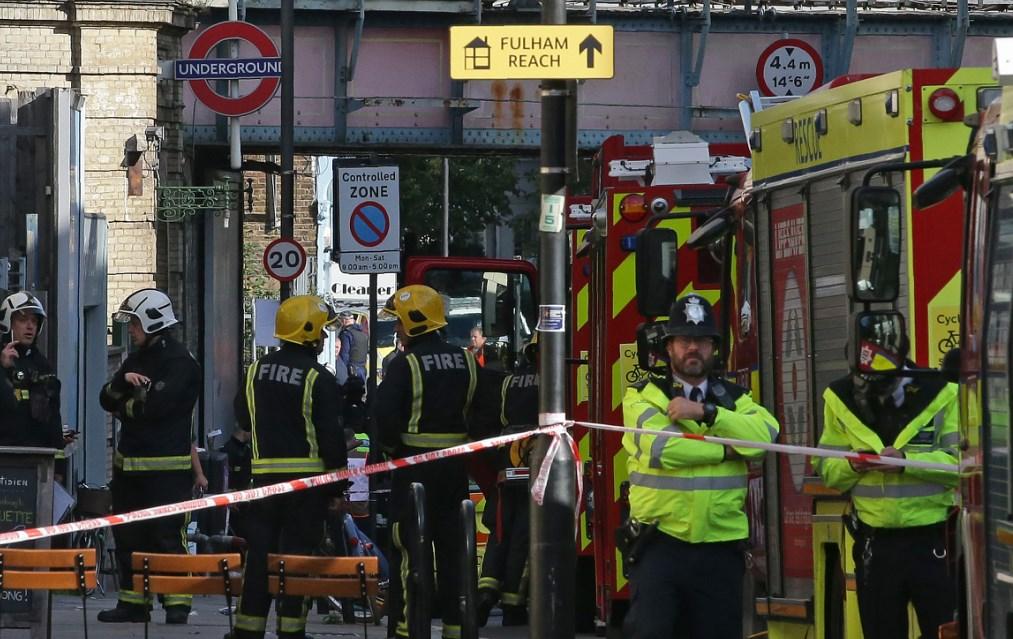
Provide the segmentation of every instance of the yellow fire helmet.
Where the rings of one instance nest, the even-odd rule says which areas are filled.
[[[396,291],[387,301],[381,314],[389,319],[396,319],[400,321],[405,332],[409,337],[414,337],[434,331],[447,325],[443,299],[433,288],[423,285],[408,285]]]
[[[319,342],[321,330],[334,330],[337,317],[332,308],[320,297],[313,295],[301,295],[291,297],[283,301],[278,308],[275,321],[275,337],[283,341],[301,345],[314,345]]]

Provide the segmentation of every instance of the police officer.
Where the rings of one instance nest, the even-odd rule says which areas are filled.
[[[955,576],[947,560],[946,521],[955,503],[956,472],[904,468],[871,462],[819,457],[812,462],[828,487],[850,493],[852,512],[848,527],[854,537],[853,551],[861,625],[865,639],[908,637],[908,604],[913,603],[922,637],[936,637],[940,625],[952,621],[956,602]],[[902,328],[866,316],[867,331],[859,346],[865,359],[874,365],[832,382],[824,392],[824,426],[818,447],[831,450],[871,452],[887,457],[950,464],[958,464],[959,414],[957,385],[944,378],[914,378],[873,372],[904,366],[908,346]],[[877,361],[890,362],[889,367],[875,365]]]
[[[256,360],[247,370],[245,387],[236,400],[236,415],[241,428],[250,432],[252,454],[251,469],[254,486],[262,486],[346,468],[347,458],[341,420],[342,394],[333,375],[316,360],[325,342],[324,330],[332,330],[337,319],[330,307],[318,296],[302,295],[288,298],[280,305],[275,318],[275,336],[283,343],[280,349]],[[271,598],[267,591],[267,555],[271,552],[310,555],[322,540],[329,497],[343,494],[345,482],[250,502],[245,521],[248,547],[245,563],[243,590],[235,622],[235,638],[264,638]],[[279,639],[300,639],[305,636],[306,614],[302,597],[288,596],[280,600],[277,626]]]
[[[133,350],[112,378],[101,390],[100,404],[121,421],[120,436],[115,456],[111,492],[114,512],[121,513],[184,500],[192,497],[192,414],[200,389],[200,369],[194,358],[181,343],[170,335],[169,329],[178,323],[168,297],[161,291],[149,288],[137,291],[127,297],[113,317],[114,322],[126,323]],[[131,553],[138,551],[169,553],[186,553],[186,514],[116,526],[114,532],[121,588],[116,608],[99,612],[98,620],[105,622],[142,622],[148,619],[150,602],[145,601],[142,593],[132,590]],[[186,624],[192,599],[190,595],[165,595],[166,624]]]
[[[480,370],[472,354],[461,348],[447,344],[437,330],[447,325],[441,296],[429,286],[409,285],[398,290],[387,301],[382,313],[396,319],[395,331],[405,347],[404,354],[392,360],[382,383],[378,388],[375,412],[379,444],[384,451],[397,458],[465,443],[469,437],[466,421],[479,379]],[[408,552],[412,531],[410,484],[417,481],[424,485],[426,494],[426,519],[430,526],[427,536],[435,545],[439,603],[443,617],[443,638],[457,639],[461,632],[458,602],[461,568],[457,559],[463,540],[460,520],[460,503],[468,497],[468,479],[464,457],[455,457],[398,470],[393,473],[390,499],[393,545],[390,562],[400,577],[392,580],[390,592],[388,636],[408,637],[407,610],[414,593],[406,582],[409,573]]]
[[[676,628],[684,628],[693,639],[742,637],[742,587],[745,568],[743,544],[748,536],[748,522],[743,508],[747,490],[747,460],[761,460],[764,451],[652,434],[663,430],[769,443],[777,437],[779,424],[764,408],[752,400],[747,390],[713,375],[715,354],[720,336],[710,303],[696,294],[678,299],[671,307],[664,344],[669,366],[664,376],[653,376],[627,389],[623,402],[625,426],[639,430],[637,434],[624,434],[622,444],[628,455],[630,519],[621,530],[626,546],[625,558],[632,590],[631,607],[625,621],[624,636],[639,639],[672,639]]]
[[[527,565],[529,541],[529,489],[528,448],[532,440],[524,439],[498,449],[496,489],[486,501],[487,526],[491,531],[484,555],[478,586],[479,596],[478,619],[480,626],[485,626],[490,610],[498,602],[502,605],[504,626],[526,625],[527,621]],[[537,334],[524,349],[524,363],[514,373],[504,378],[498,393],[499,425],[504,433],[528,430],[537,426],[538,417]]]
[[[54,448],[62,451],[64,444],[60,411],[60,383],[47,359],[37,347],[36,342],[47,317],[40,300],[25,291],[7,296],[0,304],[0,332],[4,337],[0,360],[6,380],[12,388],[14,399],[13,411],[5,413],[0,430],[0,445]],[[64,474],[57,468],[57,474]]]

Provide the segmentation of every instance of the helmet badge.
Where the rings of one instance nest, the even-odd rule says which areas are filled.
[[[706,313],[704,308],[701,304],[700,298],[696,297],[691,297],[687,299],[684,311],[687,323],[692,323],[698,325],[704,322],[706,318]]]

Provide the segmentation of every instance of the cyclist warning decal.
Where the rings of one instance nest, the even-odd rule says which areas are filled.
[[[957,306],[938,305],[931,308],[929,344],[930,352],[929,366],[939,366],[947,352],[959,345],[959,310]]]
[[[629,343],[627,344],[620,344],[620,358],[619,358],[623,392],[631,385],[640,381],[646,377],[646,372],[640,368],[637,356],[637,343]]]

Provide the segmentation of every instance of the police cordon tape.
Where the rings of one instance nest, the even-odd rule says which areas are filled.
[[[900,467],[955,472],[959,472],[961,466],[954,464],[947,464],[898,458],[869,453],[783,444],[750,441],[673,431],[647,431],[640,429],[590,422],[574,421],[568,423],[592,429],[626,433],[695,440],[731,446],[737,448],[750,448],[785,454],[799,454],[811,457],[838,458]]]
[[[246,502],[332,484],[350,478],[390,471],[424,463],[494,448],[536,435],[568,436],[565,425],[561,424],[511,434],[498,436],[465,444],[356,468],[337,471],[250,489],[237,491],[153,507],[115,515],[30,529],[0,533],[0,546],[21,542],[47,538],[65,534],[182,514],[210,508]]]
[[[750,448],[785,454],[798,454],[813,457],[837,458],[909,468],[954,472],[959,472],[959,465],[929,462],[882,456],[877,454],[742,440],[674,431],[653,431],[585,421],[568,421],[564,423],[486,439],[412,456],[260,487],[216,495],[109,516],[30,529],[0,533],[0,546],[53,537],[59,535],[182,514],[210,508],[242,503],[330,484],[357,476],[369,475],[494,448],[537,435],[555,435],[545,458],[551,462],[562,446],[559,440],[569,444],[579,468],[580,461],[576,445],[566,428],[575,425],[596,430],[696,440],[740,448]],[[538,504],[542,503],[551,465],[543,463],[539,473],[532,482],[532,496]],[[578,504],[582,491],[582,473],[577,472]]]

